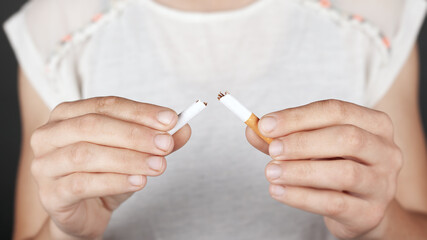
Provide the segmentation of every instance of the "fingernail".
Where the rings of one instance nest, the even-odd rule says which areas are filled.
[[[265,117],[261,119],[259,123],[260,130],[266,133],[272,132],[276,127],[277,125],[277,120],[273,117]]]
[[[172,141],[172,137],[169,135],[164,134],[162,135],[157,135],[154,140],[156,146],[160,149],[164,151],[166,151],[170,149],[170,146]]]
[[[149,159],[148,157],[147,163],[148,161],[148,166],[152,169],[156,171],[160,171],[162,169],[163,163],[163,158],[159,157],[150,157]]]
[[[285,188],[279,185],[272,185],[271,187],[271,191],[272,195],[273,195],[277,197],[281,197],[280,196],[284,195],[285,192]]]
[[[170,111],[161,111],[163,112],[159,112],[157,117],[158,121],[165,125],[170,125],[172,122],[176,114]]]
[[[281,141],[277,140],[273,141],[269,146],[269,154],[274,157],[275,156],[281,155],[283,152],[283,143]]]
[[[129,183],[134,186],[140,186],[144,183],[143,182],[142,176],[138,175],[132,175],[134,176],[129,176],[128,179]]]
[[[280,177],[282,174],[282,168],[279,166],[275,164],[271,165],[269,165],[266,170],[266,174],[268,178],[272,179],[276,179]]]

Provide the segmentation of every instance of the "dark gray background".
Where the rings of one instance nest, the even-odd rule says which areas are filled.
[[[0,135],[1,156],[0,165],[0,209],[0,239],[10,239],[13,220],[13,200],[15,180],[19,151],[20,135],[20,123],[17,97],[16,78],[17,67],[15,58],[3,32],[4,31],[0,31],[0,61],[1,65],[0,96],[0,107],[1,113],[0,124],[1,128]],[[4,0],[0,2],[0,22],[2,23],[26,1],[22,0]],[[421,76],[420,98],[424,124],[425,126],[427,122],[427,97],[422,94],[427,89],[427,67],[421,67],[422,71]],[[427,65],[427,25],[424,25],[422,32],[419,39],[421,56],[421,66]]]

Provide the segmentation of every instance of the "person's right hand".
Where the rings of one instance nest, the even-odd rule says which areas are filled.
[[[91,239],[101,237],[107,226],[112,213],[118,206],[135,192],[141,190],[146,184],[147,180],[146,176],[157,176],[163,173],[166,167],[166,161],[164,157],[183,146],[191,136],[191,128],[187,125],[172,137],[166,132],[173,128],[177,121],[177,115],[172,109],[132,101],[116,97],[101,97],[73,102],[62,103],[52,111],[48,123],[36,130],[32,136],[31,143],[35,157],[32,163],[32,173],[38,185],[40,200],[50,217],[49,223],[50,233],[53,238],[68,239],[80,238]]]

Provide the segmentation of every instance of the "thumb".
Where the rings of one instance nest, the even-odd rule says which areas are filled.
[[[173,135],[173,137],[175,145],[173,151],[173,152],[178,150],[182,147],[187,143],[191,136],[191,128],[188,124],[186,125]]]
[[[268,155],[269,153],[269,145],[262,139],[249,127],[247,127],[246,130],[246,137],[249,143],[254,147],[260,151],[263,152]]]

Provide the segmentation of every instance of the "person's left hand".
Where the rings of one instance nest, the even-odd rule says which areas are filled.
[[[265,115],[259,122],[259,127],[262,134],[275,140],[269,146],[256,136],[254,132],[248,128],[246,134],[250,143],[260,150],[270,155],[274,159],[266,166],[266,177],[271,184],[269,191],[273,198],[287,205],[324,216],[324,220],[330,232],[340,239],[351,239],[367,235],[380,225],[388,206],[394,198],[397,186],[397,177],[403,162],[401,150],[393,141],[393,126],[390,118],[385,113],[337,100],[326,100],[296,108],[288,109]]]

